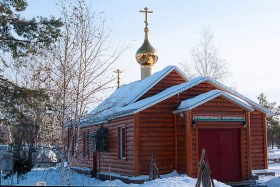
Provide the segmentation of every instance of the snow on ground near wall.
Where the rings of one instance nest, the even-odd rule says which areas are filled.
[[[273,149],[269,148],[268,151],[268,159],[276,159],[280,158],[280,150],[276,148]]]
[[[16,184],[16,179],[14,176],[14,180],[13,185],[28,186],[35,186],[36,182],[46,181],[47,186],[57,186],[61,185],[60,173],[60,169],[56,168],[47,168],[49,169],[43,168],[36,168],[27,174],[26,179],[20,181],[19,184]],[[71,185],[74,186],[125,186],[126,184],[119,180],[111,181],[101,181],[94,178],[90,178],[89,176],[83,175],[71,170],[70,175],[71,181]],[[2,181],[2,185],[11,185],[11,179],[6,180]],[[66,186],[67,185],[66,180],[66,170],[64,173],[64,184],[62,185]]]
[[[198,180],[189,177],[185,175],[179,175],[181,176],[162,178],[164,179],[159,179],[152,181],[146,182],[143,184],[138,186],[149,187],[193,187],[196,185],[196,181]],[[225,184],[214,180],[215,186],[216,187],[227,187],[229,186]]]
[[[262,183],[270,187],[279,187],[280,185],[280,163],[272,163],[268,165],[268,170],[272,172],[275,172],[275,176],[259,176],[259,179],[258,181],[261,185]],[[280,150],[276,148],[274,149],[268,149],[268,157],[269,159],[273,159],[280,158]]]
[[[263,175],[259,176],[259,182],[263,183],[268,181],[274,178],[280,177],[280,164],[278,163],[274,163],[276,164],[269,164],[268,169],[269,171],[274,172],[275,172],[275,176],[265,176]]]
[[[180,175],[176,172],[172,172],[171,174],[163,175],[163,179],[159,179],[152,181],[145,182],[145,183],[140,185],[136,184],[126,184],[119,180],[108,181],[101,181],[94,178],[91,178],[85,175],[79,174],[76,172],[71,170],[71,185],[74,186],[123,186],[156,187],[194,187],[196,183],[196,179],[191,178],[185,175]],[[37,168],[28,173],[26,179],[20,181],[18,185],[23,186],[35,186],[36,182],[42,181],[46,181],[47,186],[57,186],[61,185],[60,178],[60,170],[56,168],[43,169]],[[215,186],[218,187],[229,187],[223,183],[214,180]],[[2,185],[11,185],[11,179],[2,181]],[[64,181],[65,181],[64,185],[66,185],[66,177],[64,177]],[[14,177],[14,181],[13,185],[17,185]]]
[[[71,185],[74,186],[124,186],[155,187],[167,187],[172,186],[179,187],[193,187],[196,183],[196,179],[191,178],[185,175],[181,175],[174,171],[169,174],[160,176],[164,179],[159,179],[152,181],[146,182],[142,185],[134,184],[126,184],[119,180],[109,181],[101,181],[94,178],[90,178],[89,176],[83,175],[71,170]],[[20,181],[18,185],[23,186],[35,186],[36,182],[42,181],[46,182],[47,186],[57,186],[61,185],[60,178],[60,170],[56,168],[42,169],[44,168],[38,168],[33,170],[27,174],[26,179]],[[269,187],[280,187],[280,163],[275,163],[273,164],[269,164],[269,171],[275,172],[275,176],[259,176],[258,184],[265,184]],[[280,157],[280,149],[268,150],[268,157],[271,158]],[[225,187],[228,186],[224,184],[215,180],[214,181],[216,187]],[[11,185],[11,179],[2,181],[2,185]],[[146,179],[148,176],[138,176],[131,179]],[[16,182],[16,177],[14,177],[14,181],[13,185],[17,185]],[[66,175],[64,178],[64,185],[66,185]]]

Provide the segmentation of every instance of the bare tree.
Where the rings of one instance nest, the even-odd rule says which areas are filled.
[[[199,42],[196,47],[195,47],[191,50],[191,54],[192,58],[191,63],[187,62],[180,64],[183,66],[184,70],[189,77],[192,78],[198,76],[210,77],[217,80],[222,81],[230,74],[227,69],[227,64],[226,64],[224,59],[219,58],[217,49],[214,45],[214,37],[213,33],[208,30],[210,29],[203,29],[201,35]]]
[[[36,132],[37,140],[43,142],[49,142],[49,134],[60,129],[60,139],[62,151],[61,185],[64,185],[64,162],[67,162],[66,175],[67,185],[70,185],[70,168],[74,163],[80,139],[80,128],[89,107],[99,104],[103,99],[106,93],[112,89],[111,83],[115,78],[112,73],[114,68],[114,64],[126,47],[120,47],[116,46],[111,42],[110,37],[111,30],[106,23],[104,12],[97,9],[92,11],[88,5],[82,0],[71,1],[61,0],[61,11],[63,24],[61,35],[51,50],[40,50],[38,56],[28,56],[21,60],[27,61],[26,66],[17,68],[13,67],[15,79],[20,80],[21,84],[31,88],[47,90],[49,98],[47,109],[45,104],[39,111],[34,111],[33,115],[33,119],[37,119],[39,127]],[[110,103],[104,110],[109,108],[114,104]]]
[[[106,21],[104,17],[104,12],[95,9],[92,13],[89,6],[82,0],[78,0],[74,2],[68,1],[62,1],[62,19],[64,26],[62,32],[62,36],[58,41],[54,51],[45,55],[51,58],[47,61],[51,63],[48,72],[54,86],[53,96],[57,99],[56,109],[62,131],[62,144],[64,157],[61,162],[67,162],[66,176],[67,185],[70,185],[70,168],[74,163],[81,137],[80,130],[83,118],[86,114],[88,107],[95,105],[101,101],[105,91],[113,87],[109,84],[115,79],[112,74],[113,70],[111,68],[125,48],[120,49],[112,44],[109,38],[111,31],[106,25]],[[64,185],[64,170],[62,166],[61,179],[61,185]]]
[[[53,88],[51,84],[51,80],[48,73],[49,67],[49,63],[44,56],[40,55],[31,55],[17,59],[24,65],[22,65],[15,63],[5,67],[6,78],[7,77],[18,85],[22,86],[22,87],[34,90],[44,90],[44,93],[50,97],[46,100],[38,100],[30,101],[32,106],[25,113],[26,116],[28,116],[29,130],[25,128],[30,133],[25,133],[24,137],[32,136],[32,140],[28,141],[28,143],[44,144],[49,145],[53,145],[59,143],[60,134],[56,133],[59,131],[59,126],[57,120],[57,116],[53,115],[53,111],[50,110],[52,107],[54,100],[51,96]],[[16,129],[12,129],[8,125],[8,130],[10,138],[12,143],[15,139],[14,135],[18,136],[19,134]],[[20,139],[24,142],[24,139],[20,138]],[[20,132],[24,132],[21,129]]]
[[[47,124],[49,118],[46,112],[48,104],[49,106],[48,93],[44,91],[47,89],[45,82],[44,77],[41,70],[43,65],[37,62],[32,59],[27,57],[17,59],[21,61],[25,61],[26,64],[23,66],[16,63],[11,64],[6,66],[5,69],[6,77],[13,82],[16,87],[26,88],[26,90],[33,90],[34,92],[41,93],[45,99],[38,98],[35,97],[26,99],[25,103],[23,99],[23,95],[19,95],[22,99],[17,104],[14,100],[13,105],[22,117],[18,117],[17,122],[13,121],[11,124],[9,121],[17,119],[13,118],[15,112],[11,112],[11,114],[6,114],[6,118],[5,123],[7,126],[7,131],[9,139],[9,143],[19,142],[25,144],[37,143],[42,144],[42,143],[46,144],[50,142],[47,137],[51,134]],[[41,134],[44,137],[40,137]],[[4,112],[4,109],[1,110]],[[11,117],[7,116],[11,115]]]

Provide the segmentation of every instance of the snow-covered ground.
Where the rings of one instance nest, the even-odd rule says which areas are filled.
[[[275,172],[275,176],[259,176],[259,182],[262,183],[266,184],[269,187],[279,187],[280,185],[280,163],[277,163],[273,164],[269,164],[268,170],[274,172]]]
[[[268,171],[275,172],[275,176],[259,176],[259,180],[258,182],[262,184],[262,183],[267,185],[269,187],[279,187],[280,185],[280,163],[276,163],[270,162],[268,166]],[[268,152],[268,159],[276,159],[280,160],[280,149],[275,148],[273,149],[269,149]]]
[[[71,170],[71,185],[74,186],[128,186],[151,187],[180,187],[194,187],[196,183],[196,179],[191,178],[185,175],[180,175],[175,171],[170,174],[162,175],[162,179],[158,179],[153,181],[144,182],[146,183],[140,185],[136,184],[126,184],[119,180],[113,180],[101,181],[94,178],[91,178],[85,175],[79,174],[76,172]],[[46,181],[47,186],[57,186],[61,185],[60,172],[59,168],[50,168],[46,169],[38,168],[33,170],[27,174],[26,179],[20,181],[17,185],[15,177],[12,185],[29,186],[35,186],[36,182],[42,181]],[[228,187],[228,186],[218,181],[214,180],[215,186],[218,187]],[[11,178],[6,180],[2,181],[2,185],[11,185]],[[63,185],[66,185],[66,175],[63,180],[65,181]]]
[[[135,184],[126,184],[119,180],[113,180],[101,181],[90,177],[85,175],[79,174],[75,171],[71,171],[71,185],[74,186],[124,186],[155,187],[167,187],[171,186],[178,187],[194,187],[196,183],[196,179],[188,177],[187,175],[180,175],[175,171],[171,173],[166,175],[161,175],[162,179],[158,179],[153,181],[148,181],[141,185]],[[2,185],[10,185],[31,186],[35,186],[36,182],[42,181],[46,182],[47,186],[57,186],[61,185],[60,172],[59,168],[36,168],[27,174],[26,179],[20,180],[19,184],[16,184],[16,179],[14,176],[14,181],[12,185],[11,180],[12,179],[2,180]],[[265,184],[269,187],[280,187],[280,163],[270,163],[268,170],[274,172],[275,172],[275,176],[259,176],[258,184]],[[274,150],[269,150],[269,158],[276,158],[278,153],[280,159],[280,152],[279,148]],[[226,187],[227,185],[218,181],[214,180],[216,187]],[[64,185],[66,185],[66,176],[64,176]]]

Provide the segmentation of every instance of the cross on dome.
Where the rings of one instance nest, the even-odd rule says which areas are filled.
[[[153,13],[153,11],[148,11],[148,8],[146,7],[145,6],[144,10],[140,10],[139,12],[145,13],[145,19],[144,24],[145,22],[145,29],[148,29],[148,18],[147,14],[149,13]]]
[[[157,62],[158,58],[158,54],[156,50],[150,43],[148,39],[148,31],[149,33],[148,24],[148,13],[153,13],[153,11],[149,11],[147,7],[145,7],[144,10],[141,10],[138,12],[145,13],[145,22],[144,20],[145,26],[144,30],[145,34],[144,42],[142,45],[137,51],[135,56],[138,63],[140,64],[141,68],[141,78],[142,80],[147,77],[151,75],[152,75],[153,69],[153,65]]]

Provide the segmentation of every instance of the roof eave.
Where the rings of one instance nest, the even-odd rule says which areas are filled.
[[[241,107],[241,108],[245,109],[250,112],[253,112],[254,110],[255,109],[250,106],[240,101],[225,93],[224,93],[220,95],[222,95],[222,97],[224,97],[230,100]]]
[[[252,105],[252,106],[256,108],[255,109],[259,110],[267,115],[269,117],[277,115],[275,114],[269,110],[262,106],[249,99],[246,97],[231,89],[226,86],[223,85],[217,81],[211,78],[207,78],[209,79],[205,82],[207,82],[215,86],[220,89],[233,95],[240,98],[241,99],[247,102]]]
[[[187,90],[192,87],[194,86],[192,85],[193,86],[189,86],[186,88],[182,88],[175,91],[155,101],[150,103],[149,104],[142,107],[134,111],[134,114],[139,112],[152,106],[160,102],[173,96],[183,91]],[[198,80],[197,82],[199,83],[192,83],[196,85],[202,82],[204,82],[204,78],[203,80]]]
[[[128,116],[136,114],[133,112],[128,112],[130,113],[126,113],[119,115],[114,116],[111,118],[109,119],[111,120],[119,118]]]
[[[246,104],[241,102],[222,91],[219,92],[214,94],[210,96],[209,97],[202,100],[188,107],[173,111],[174,114],[177,113],[186,111],[191,110],[211,100],[219,96],[225,97],[226,98],[233,102],[242,108],[245,109],[250,112],[255,111],[253,110],[255,109],[250,106]]]

